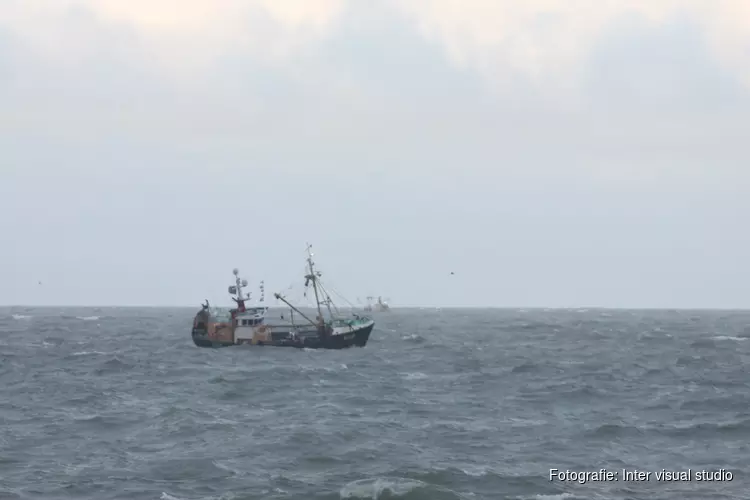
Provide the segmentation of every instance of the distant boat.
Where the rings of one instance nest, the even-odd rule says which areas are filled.
[[[364,311],[369,312],[375,311],[380,312],[385,312],[390,310],[388,303],[379,296],[377,300],[374,305],[372,304],[374,297],[368,295],[366,304],[364,307]]]
[[[379,295],[375,308],[376,307],[377,311],[381,312],[385,312],[390,311],[390,307],[386,301],[385,303]]]
[[[229,287],[229,293],[238,295],[232,299],[237,303],[237,308],[227,310],[212,307],[207,302],[194,318],[192,333],[192,339],[197,347],[223,347],[243,344],[322,349],[341,349],[355,346],[364,347],[368,341],[375,324],[371,318],[352,314],[352,317],[342,317],[320,281],[321,272],[315,271],[310,244],[308,247],[308,256],[307,260],[309,273],[305,277],[305,289],[312,285],[316,301],[317,316],[315,322],[279,294],[273,295],[291,308],[290,324],[269,325],[266,321],[267,307],[259,306],[248,308],[244,302],[250,298],[242,296],[242,288],[247,286],[247,281],[239,279],[237,270],[235,269],[236,285]],[[296,324],[294,316],[295,311],[304,321],[300,324]],[[322,306],[326,306],[328,319],[324,318]]]

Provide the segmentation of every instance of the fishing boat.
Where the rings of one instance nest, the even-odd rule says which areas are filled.
[[[335,305],[320,280],[321,273],[316,271],[312,258],[311,245],[307,246],[307,272],[305,276],[305,290],[312,288],[315,297],[317,317],[313,320],[279,293],[273,295],[290,308],[290,323],[269,324],[266,315],[268,308],[263,306],[247,307],[245,303],[249,298],[243,296],[242,289],[247,286],[247,280],[241,280],[235,271],[236,285],[229,287],[229,293],[237,296],[232,298],[238,306],[230,310],[212,307],[207,301],[196,315],[193,322],[192,337],[196,347],[222,347],[247,344],[253,345],[321,349],[341,349],[351,347],[365,347],[375,324],[371,318],[354,314],[349,317],[344,316]],[[323,305],[328,313],[328,318],[323,317]],[[302,321],[295,321],[295,313]]]
[[[381,312],[386,312],[390,310],[390,307],[387,302],[383,300],[381,296],[378,297],[373,307],[373,302],[374,296],[368,296],[367,301],[364,307],[364,312],[374,312],[372,311]]]

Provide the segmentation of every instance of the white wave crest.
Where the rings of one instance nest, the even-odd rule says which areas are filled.
[[[426,486],[423,482],[414,480],[392,479],[368,479],[360,480],[349,483],[340,490],[340,499],[347,499],[356,498],[377,500],[386,492],[392,495],[404,495],[417,488]]]

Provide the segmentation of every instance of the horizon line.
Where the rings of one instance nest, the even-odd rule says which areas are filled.
[[[401,305],[397,306],[389,306],[389,309],[482,309],[513,310],[517,311],[534,310],[550,311],[591,310],[631,311],[635,310],[658,311],[750,311],[750,306],[744,307],[692,307],[680,306],[676,307],[658,306],[643,306],[639,307],[627,306],[501,306],[479,305]],[[8,305],[0,304],[0,308],[10,309],[15,308],[104,308],[155,309],[159,308],[170,309],[196,309],[201,306],[171,305],[99,305],[95,304],[83,305],[67,305],[51,304],[39,305],[17,304]],[[363,306],[355,307],[340,307],[339,310],[364,310]],[[268,309],[288,309],[288,306],[280,305],[269,305]],[[303,309],[308,308],[314,308],[314,306],[297,306]],[[363,311],[367,312],[383,312],[381,311]],[[258,304],[251,307],[260,307]]]

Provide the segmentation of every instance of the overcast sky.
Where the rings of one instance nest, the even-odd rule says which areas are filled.
[[[252,283],[265,278],[268,293],[302,285],[305,243],[312,242],[323,277],[349,299],[381,294],[397,305],[434,305],[524,307],[750,307],[750,3],[746,0],[179,0],[0,0],[0,304],[113,305],[197,305],[206,298],[230,304],[226,291],[236,265]]]

